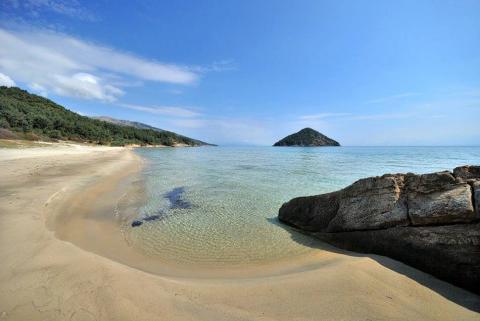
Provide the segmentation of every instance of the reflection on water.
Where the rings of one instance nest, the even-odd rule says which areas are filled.
[[[299,234],[294,242],[290,233],[276,224],[272,224],[269,219],[276,217],[278,209],[282,203],[294,197],[329,192],[347,186],[359,178],[387,173],[406,172],[426,173],[441,170],[451,170],[457,166],[465,164],[480,164],[480,147],[339,147],[312,148],[234,147],[213,147],[209,148],[182,148],[138,149],[137,153],[149,160],[149,165],[145,170],[147,201],[138,214],[135,222],[142,222],[133,229],[130,224],[125,230],[130,244],[148,255],[159,257],[164,260],[185,264],[194,263],[234,264],[276,260],[312,251],[306,244],[312,241],[307,237]],[[303,242],[298,242],[298,238],[302,238]]]

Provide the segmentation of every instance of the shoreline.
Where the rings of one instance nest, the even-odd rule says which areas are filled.
[[[0,261],[4,262],[0,267],[0,320],[159,320],[357,320],[361,319],[396,320],[450,320],[454,319],[475,320],[479,317],[480,297],[436,279],[393,260],[375,256],[343,252],[327,247],[318,250],[312,257],[286,262],[273,262],[273,269],[281,272],[273,273],[260,266],[257,271],[244,271],[243,278],[222,277],[217,270],[209,278],[183,277],[147,273],[62,239],[61,233],[71,234],[76,231],[80,240],[93,226],[81,217],[95,207],[101,218],[102,210],[97,196],[112,187],[113,195],[102,200],[105,206],[122,193],[122,178],[127,185],[135,181],[135,170],[140,168],[137,155],[125,148],[101,149],[89,146],[88,150],[47,152],[26,157],[7,158],[0,152]],[[68,216],[59,221],[52,220],[59,211]],[[61,223],[70,224],[59,232],[54,226]],[[97,246],[105,240],[90,239],[91,246]],[[111,235],[102,229],[107,239]],[[448,293],[448,297],[439,293]]]
[[[126,164],[118,164],[113,172],[102,179],[95,180],[70,192],[68,196],[50,201],[46,215],[46,226],[58,239],[69,242],[87,251],[97,254],[133,268],[149,273],[160,276],[188,279],[238,279],[268,277],[278,275],[284,275],[317,268],[329,261],[324,259],[318,260],[318,251],[311,251],[307,254],[300,254],[288,258],[233,264],[226,263],[216,267],[214,262],[202,264],[197,261],[193,266],[146,255],[130,246],[125,234],[121,231],[122,225],[127,224],[129,229],[130,222],[137,218],[136,213],[138,206],[144,203],[143,196],[143,179],[141,172],[147,161],[134,153],[129,151],[130,156]],[[125,197],[121,217],[110,215],[118,210],[117,204]],[[312,243],[319,247],[332,248],[328,245],[313,239]]]

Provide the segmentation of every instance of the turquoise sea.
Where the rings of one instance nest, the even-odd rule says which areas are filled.
[[[311,242],[309,237],[298,234],[292,239],[293,232],[276,221],[277,212],[282,203],[294,197],[323,193],[340,189],[363,177],[402,172],[426,173],[443,170],[451,170],[457,166],[468,164],[480,164],[480,147],[333,147],[311,148],[291,147],[287,148],[263,147],[201,147],[189,148],[136,149],[137,153],[148,161],[144,170],[146,201],[140,208],[134,220],[141,222],[133,228],[130,221],[124,227],[124,233],[132,246],[147,255],[178,264],[232,265],[280,260],[307,252],[312,248],[301,244]]]

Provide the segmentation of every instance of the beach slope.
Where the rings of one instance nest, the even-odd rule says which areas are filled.
[[[113,188],[121,176],[138,174],[143,162],[132,150],[123,148],[63,146],[59,148],[53,146],[24,150],[0,149],[0,320],[218,320],[476,320],[480,318],[480,298],[469,292],[448,284],[398,262],[380,256],[358,255],[328,247],[320,248],[285,273],[254,273],[240,277],[176,277],[147,273],[83,249],[57,237],[50,223],[55,220],[56,211],[62,202],[100,182],[105,189]],[[102,191],[98,191],[97,197],[102,197]]]

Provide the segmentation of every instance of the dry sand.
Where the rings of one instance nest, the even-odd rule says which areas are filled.
[[[53,146],[26,150],[0,149],[0,320],[209,320],[444,320],[480,320],[480,297],[451,285],[390,259],[372,255],[365,256],[336,250],[322,245],[310,255],[287,262],[279,262],[275,265],[251,267],[245,269],[243,274],[233,277],[225,273],[212,274],[207,277],[175,276],[159,272],[151,273],[120,263],[123,250],[115,249],[108,253],[110,244],[118,244],[118,231],[106,229],[105,237],[92,239],[88,234],[93,229],[103,227],[100,223],[93,225],[89,223],[86,209],[108,206],[142,164],[140,159],[128,149],[65,146],[59,147]]]

